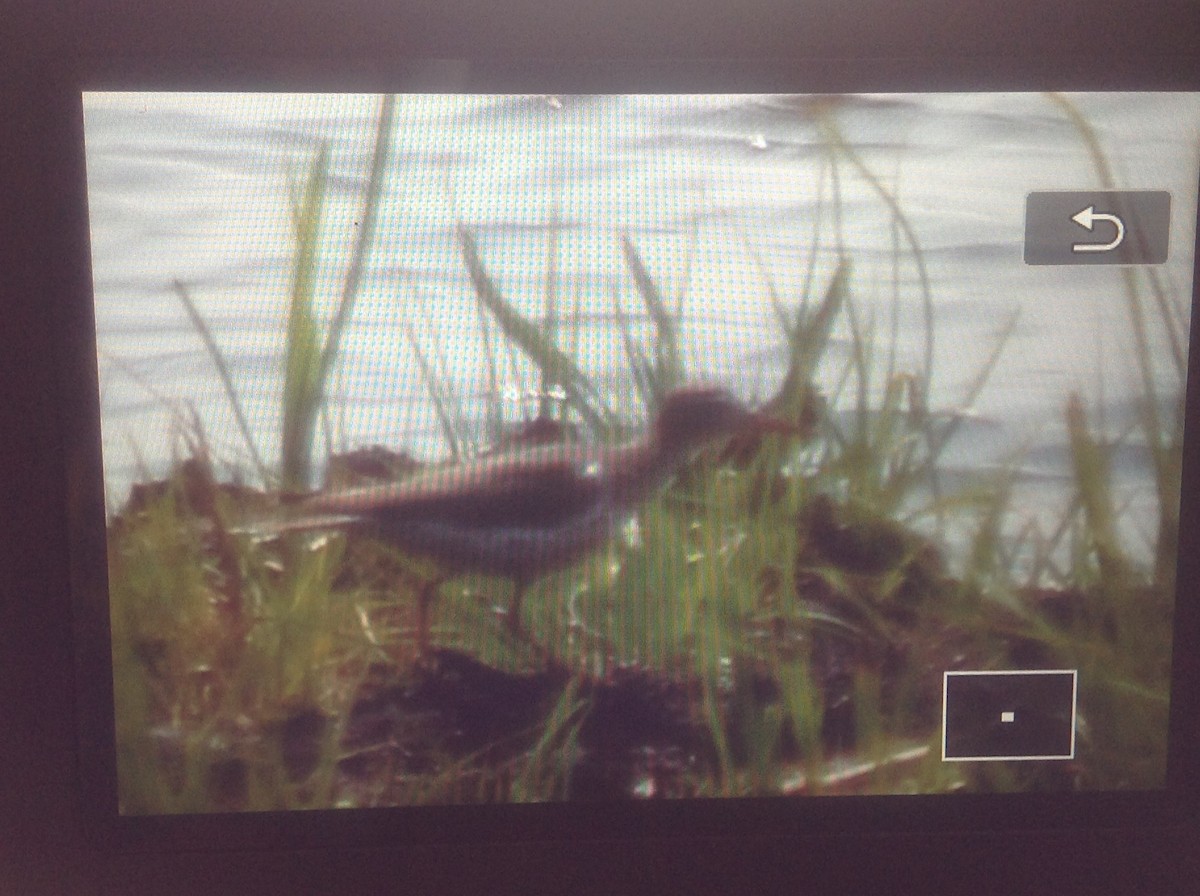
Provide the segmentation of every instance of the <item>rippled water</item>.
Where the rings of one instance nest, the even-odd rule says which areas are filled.
[[[816,292],[829,280],[839,239],[853,263],[856,310],[884,353],[896,302],[898,366],[921,371],[927,348],[918,271],[874,186],[843,157],[835,183],[815,101],[793,97],[484,97],[402,96],[377,233],[333,391],[338,445],[385,444],[435,458],[445,449],[401,327],[410,320],[428,351],[441,350],[456,388],[479,413],[488,387],[475,300],[453,233],[460,220],[477,236],[485,263],[505,295],[530,317],[542,314],[551,241],[558,294],[578,313],[577,355],[620,407],[631,388],[615,305],[636,319],[643,307],[621,256],[617,236],[628,232],[666,296],[684,296],[686,361],[694,375],[732,382],[747,398],[768,395],[782,374],[785,354],[766,282],[791,303],[802,294],[810,266]],[[319,294],[327,312],[336,301],[366,177],[378,106],[372,97],[91,94],[84,101],[106,471],[110,503],[120,503],[132,480],[164,472],[172,457],[171,405],[194,405],[218,453],[235,468],[251,469],[215,372],[170,283],[185,283],[226,354],[265,457],[277,453],[283,328],[293,253],[288,197],[322,140],[331,150],[331,190]],[[1031,503],[1068,472],[1061,410],[1071,390],[1105,403],[1109,432],[1118,433],[1131,421],[1140,387],[1131,345],[1121,269],[1114,267],[1027,267],[1022,260],[1025,197],[1031,191],[1101,188],[1080,133],[1047,98],[1031,94],[943,95],[825,99],[841,134],[875,178],[897,197],[920,242],[936,312],[931,394],[933,407],[971,414],[945,459],[948,469],[985,470],[1020,449]],[[1172,191],[1171,255],[1159,271],[1185,323],[1192,285],[1200,95],[1100,94],[1074,98],[1108,153],[1121,187]],[[1134,444],[1117,455],[1118,479],[1144,516],[1153,498],[1145,455]],[[971,408],[963,407],[965,390],[1013,313],[1018,324],[986,388]],[[828,393],[843,374],[853,336],[843,318],[818,378]],[[1163,333],[1154,331],[1151,348],[1166,382],[1176,382]],[[530,376],[519,360],[503,352],[504,387],[521,387]]]

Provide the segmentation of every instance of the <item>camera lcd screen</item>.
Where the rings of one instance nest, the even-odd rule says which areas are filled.
[[[1196,241],[1200,93],[940,93],[849,95],[344,95],[86,92],[83,99],[104,480],[118,808],[125,815],[576,801],[1162,789],[1166,782],[1185,397]]]

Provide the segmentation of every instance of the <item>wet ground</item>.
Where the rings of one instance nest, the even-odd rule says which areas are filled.
[[[405,673],[382,665],[374,668],[355,698],[341,741],[344,756],[338,766],[347,790],[362,791],[376,787],[382,777],[436,775],[440,769],[458,767],[465,761],[487,774],[502,776],[505,768],[523,760],[547,734],[547,720],[563,700],[572,676],[560,667],[523,675],[497,670],[460,651],[437,650],[425,664]],[[619,799],[637,796],[694,796],[697,778],[709,775],[716,759],[710,732],[698,719],[702,696],[699,682],[672,679],[643,668],[621,667],[602,678],[583,678],[569,694],[560,737],[572,740],[571,760],[560,799]]]

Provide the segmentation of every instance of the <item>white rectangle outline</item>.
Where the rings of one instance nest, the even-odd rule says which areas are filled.
[[[1078,669],[1038,670],[969,670],[947,671],[943,672],[942,751],[942,762],[1028,761],[1067,760],[1075,759],[1078,676]],[[1069,673],[1072,677],[1072,705],[1070,751],[1067,755],[1020,756],[946,757],[946,710],[949,676],[1016,675],[1061,675]]]

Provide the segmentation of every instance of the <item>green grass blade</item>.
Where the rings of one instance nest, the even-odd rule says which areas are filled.
[[[513,783],[514,799],[519,802],[535,802],[567,798],[566,790],[573,762],[577,759],[579,734],[586,712],[586,702],[579,698],[579,683],[576,677],[569,681],[557,703],[544,722],[545,726],[528,755],[528,760]]]
[[[474,287],[476,297],[494,317],[508,339],[532,360],[550,382],[561,385],[569,403],[596,433],[606,433],[610,428],[610,421],[602,409],[595,387],[574,361],[547,340],[539,327],[518,313],[500,293],[483,266],[475,240],[465,228],[459,227],[458,237],[463,256]]]
[[[422,349],[415,331],[410,321],[405,320],[403,325],[406,337],[413,352],[426,392],[433,404],[443,436],[450,450],[452,458],[457,461],[461,456],[461,438],[450,407],[450,400],[446,389],[441,383],[428,359]]]
[[[621,334],[628,368],[633,378],[636,391],[644,406],[648,408],[654,407],[656,400],[654,392],[652,368],[651,363],[634,339],[630,321],[626,315],[619,295],[614,293],[613,302],[618,328]]]
[[[1060,109],[1079,133],[1090,156],[1099,181],[1105,190],[1117,190],[1116,179],[1095,129],[1075,103],[1062,94],[1052,92],[1046,94],[1047,98]],[[1186,376],[1187,361],[1182,341],[1186,334],[1179,317],[1169,303],[1157,272],[1152,269],[1146,269],[1147,275],[1164,330],[1169,340],[1172,358],[1181,380]],[[1121,272],[1125,280],[1127,297],[1132,315],[1135,306],[1140,304],[1134,270],[1127,267]]]
[[[1181,452],[1178,428],[1184,419],[1182,403],[1187,371],[1185,342],[1186,328],[1178,309],[1169,302],[1159,272],[1149,267],[1142,272],[1150,286],[1160,329],[1167,339],[1176,375],[1175,423],[1164,423],[1160,416],[1159,394],[1162,388],[1154,363],[1155,353],[1150,343],[1149,323],[1138,284],[1138,272],[1127,266],[1121,270],[1125,290],[1126,306],[1132,332],[1143,392],[1138,409],[1138,415],[1152,460],[1159,505],[1159,532],[1156,550],[1156,580],[1162,585],[1173,587],[1175,549],[1179,528],[1177,499],[1180,480]],[[1047,93],[1048,100],[1058,107],[1077,130],[1090,156],[1099,181],[1105,189],[1114,190],[1118,187],[1113,172],[1095,129],[1074,103],[1061,93]]]
[[[921,374],[924,389],[928,390],[928,381],[933,369],[934,341],[934,314],[931,285],[920,242],[910,221],[896,198],[845,139],[832,118],[826,117],[824,121],[827,138],[836,149],[849,160],[859,174],[888,207],[910,248],[919,279],[926,334],[924,360],[924,368]]]
[[[813,381],[819,364],[828,346],[833,325],[838,315],[847,305],[850,264],[843,259],[838,265],[817,308],[810,313],[796,312],[794,324],[787,335],[789,352],[788,367],[776,397],[772,402],[775,411],[786,415],[799,414],[810,397]]]
[[[658,398],[682,382],[683,374],[678,351],[678,333],[677,320],[667,309],[661,293],[628,235],[622,234],[620,241],[624,259],[631,273],[648,315],[655,325],[656,335],[655,362],[653,366],[653,386]]]
[[[562,224],[556,208],[551,215],[547,235],[546,257],[547,261],[543,292],[544,300],[543,334],[551,346],[557,345],[559,323],[558,266],[559,248]],[[540,387],[538,391],[538,415],[544,419],[550,418],[553,404],[551,393],[555,384],[549,377],[543,367]]]
[[[368,253],[373,241],[378,214],[379,201],[386,167],[394,117],[395,99],[394,95],[384,95],[381,100],[370,171],[356,230],[356,237],[347,271],[344,279],[340,303],[327,331],[324,348],[321,353],[317,384],[322,390],[337,356],[344,330],[350,318],[358,293]]]
[[[321,217],[327,185],[328,169],[328,149],[323,145],[312,163],[297,215],[296,254],[285,348],[285,372],[281,450],[281,475],[285,489],[304,490],[309,487],[313,434],[319,404],[322,355],[312,306]]]
[[[1130,581],[1130,567],[1121,549],[1116,527],[1116,517],[1110,491],[1110,473],[1104,449],[1089,431],[1085,408],[1077,393],[1068,398],[1065,414],[1076,485],[1083,509],[1090,542],[1094,547],[1101,573],[1105,581],[1115,584]]]
[[[193,302],[187,289],[179,280],[173,282],[174,291],[180,299],[193,326],[200,337],[211,360],[213,361],[247,449],[257,472],[262,482],[268,483],[271,478],[254,441],[249,425],[232,379],[227,361],[215,341],[210,330]]]
[[[1015,331],[1019,318],[1019,310],[1012,313],[1001,329],[985,363],[979,368],[965,392],[962,402],[962,408],[970,408],[975,402],[990,378],[1004,350]],[[961,426],[965,418],[957,414],[952,416],[945,426],[936,433],[930,445],[929,463],[936,463],[945,447]]]
[[[503,423],[504,417],[503,398],[498,365],[491,329],[486,312],[481,303],[475,303],[486,368],[488,389],[485,413],[487,424],[487,438],[493,443],[499,442],[503,435]]]

